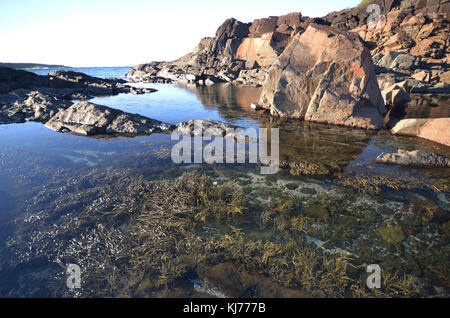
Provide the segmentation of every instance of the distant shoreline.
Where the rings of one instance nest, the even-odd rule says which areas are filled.
[[[18,70],[32,70],[57,69],[55,68],[62,69],[76,69],[99,68],[130,68],[130,70],[133,66],[132,65],[122,66],[81,66],[79,67],[75,66],[57,65],[49,64],[27,63],[4,63],[0,62],[0,67],[7,67]]]
[[[70,68],[70,66],[60,65],[45,64],[33,63],[0,63],[0,67],[7,67],[15,69],[38,69],[57,68],[62,67],[66,68]]]

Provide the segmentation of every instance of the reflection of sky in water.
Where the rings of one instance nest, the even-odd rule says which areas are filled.
[[[138,113],[145,116],[174,124],[192,119],[202,119],[221,120],[221,117],[216,109],[207,109],[203,107],[201,103],[194,94],[186,90],[170,85],[159,86],[153,83],[150,87],[158,89],[155,93],[140,95],[122,94],[114,96],[94,98],[91,102],[108,106],[132,113]]]
[[[112,159],[122,156],[133,155],[134,152],[147,148],[151,146],[156,147],[162,144],[166,144],[170,142],[170,136],[166,135],[154,134],[150,136],[140,136],[133,138],[122,137],[114,138],[105,138],[101,139],[60,133],[52,131],[41,124],[29,122],[24,124],[0,125],[0,149],[2,164],[13,164],[12,160],[27,160],[31,158],[45,158],[45,163],[57,167],[68,168],[76,166],[95,167],[103,167],[108,165]]]
[[[175,85],[161,84],[147,84],[138,86],[152,87],[159,91],[149,94],[140,95],[122,94],[115,96],[93,98],[91,102],[108,106],[132,113],[138,113],[145,116],[173,124],[193,119],[212,120],[216,120],[243,127],[257,127],[257,121],[244,114],[237,100],[233,98],[222,103],[206,106],[192,90],[181,88]],[[233,112],[240,112],[234,117]]]

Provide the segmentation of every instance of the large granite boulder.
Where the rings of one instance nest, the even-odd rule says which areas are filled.
[[[371,129],[380,129],[383,125],[383,116],[385,107],[377,81],[371,56],[360,37],[356,34],[338,30],[324,25],[311,24],[302,35],[297,34],[276,62],[270,69],[260,97],[259,104],[266,108],[270,107],[272,114],[284,117],[303,119],[318,122]]]

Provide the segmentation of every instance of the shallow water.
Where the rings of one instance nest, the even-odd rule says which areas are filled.
[[[277,175],[264,176],[257,165],[175,165],[170,158],[171,141],[169,134],[133,137],[85,137],[56,133],[37,123],[0,125],[0,245],[0,296],[55,296],[59,297],[122,296],[147,297],[247,296],[286,297],[313,296],[340,297],[401,296],[449,296],[449,169],[419,169],[377,164],[373,161],[382,151],[422,149],[450,156],[450,148],[416,138],[393,136],[386,133],[278,119],[250,110],[250,104],[258,98],[258,89],[219,85],[208,87],[182,87],[164,84],[145,84],[159,90],[155,93],[143,95],[122,94],[110,97],[94,98],[93,102],[173,123],[194,119],[213,119],[244,127],[280,127],[280,159],[284,166]],[[382,292],[366,289],[366,264],[380,264],[384,280]],[[66,288],[65,266],[71,262],[82,267],[82,288],[71,291]],[[189,180],[194,180],[194,188],[187,187]],[[241,290],[232,285],[246,286]],[[207,176],[207,182],[198,176]]]

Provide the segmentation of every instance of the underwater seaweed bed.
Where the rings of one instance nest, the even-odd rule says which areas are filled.
[[[14,220],[15,229],[9,236],[7,247],[0,250],[0,280],[5,282],[0,288],[2,296],[87,297],[375,297],[449,296],[448,212],[420,195],[410,193],[409,200],[384,199],[373,193],[363,193],[338,184],[323,183],[318,179],[289,180],[289,175],[272,179],[236,169],[230,170],[223,166],[200,166],[189,169],[170,179],[154,180],[130,173],[129,169],[90,170],[73,176],[69,171],[59,171],[45,186],[45,191],[38,192],[23,203],[24,214]],[[82,288],[69,291],[66,286],[66,267],[69,263],[81,266]],[[379,264],[382,269],[382,289],[367,289],[367,264]]]

